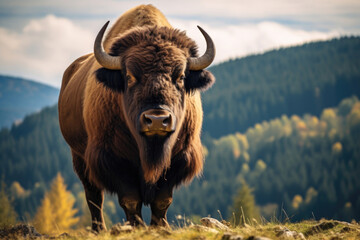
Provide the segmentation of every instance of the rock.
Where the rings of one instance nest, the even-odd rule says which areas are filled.
[[[217,228],[221,230],[228,231],[230,231],[230,228],[225,225],[217,220],[217,219],[206,217],[200,220],[202,224],[203,225],[207,227],[213,228]]]
[[[355,230],[347,226],[343,228],[342,227],[341,233],[344,233],[349,232]]]
[[[205,232],[218,233],[219,231],[215,229],[208,227],[196,224],[197,225],[192,225],[188,228],[195,229],[197,231],[201,232]]]
[[[333,228],[339,224],[339,222],[333,221],[324,221],[312,227],[308,230],[305,233],[306,236],[311,235]]]
[[[15,226],[10,228],[2,229],[0,231],[0,238],[3,239],[13,239],[14,237],[15,236],[25,238],[30,238],[43,237],[46,235],[43,235],[37,232],[37,231],[33,226],[25,224],[19,224]]]
[[[124,233],[128,233],[132,231],[133,231],[133,227],[129,225],[122,225],[119,223],[116,224],[111,228],[110,233],[112,235],[118,235]]]
[[[343,221],[333,220],[333,222],[335,222],[339,224],[350,226],[354,226],[354,224],[352,223],[347,222]]]
[[[328,222],[323,222],[313,227],[316,228],[323,230],[327,230],[331,228],[333,228],[339,224],[339,222],[330,221]]]
[[[353,227],[347,226],[345,226],[345,228],[344,226],[340,232],[341,233],[353,232],[357,232],[360,233],[359,230]]]
[[[230,233],[224,233],[224,234],[221,239],[222,240],[244,240],[244,238],[240,235],[238,235]]]
[[[276,235],[278,237],[284,238],[287,239],[287,238],[294,239],[298,239],[305,240],[305,235],[304,237],[303,233],[299,233],[295,231],[292,231],[285,227],[281,227],[281,226],[275,229]]]

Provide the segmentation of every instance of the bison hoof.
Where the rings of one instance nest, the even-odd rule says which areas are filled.
[[[99,233],[103,231],[107,231],[107,229],[104,223],[99,223],[101,222],[94,223],[93,221],[92,226],[92,231],[96,232],[94,233]]]
[[[160,218],[160,219],[153,217],[152,218],[150,224],[151,226],[155,226],[160,227],[170,228],[170,226],[165,218]]]

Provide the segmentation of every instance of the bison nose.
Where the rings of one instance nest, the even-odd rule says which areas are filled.
[[[161,135],[163,136],[175,130],[175,118],[173,114],[168,111],[160,109],[151,109],[143,112],[140,117],[140,124],[141,132],[148,136],[157,135]]]

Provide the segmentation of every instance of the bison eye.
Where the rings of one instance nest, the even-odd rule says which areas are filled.
[[[183,82],[185,79],[185,75],[183,74],[179,76],[177,80],[177,82]]]
[[[126,77],[127,83],[129,88],[133,86],[134,84],[135,86],[136,81],[135,77],[130,74],[127,74]]]

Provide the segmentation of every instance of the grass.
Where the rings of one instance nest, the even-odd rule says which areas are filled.
[[[76,230],[63,234],[55,236],[42,236],[41,239],[78,239],[83,240],[87,239],[112,240],[139,239],[148,240],[153,240],[172,239],[176,240],[185,239],[199,240],[212,239],[220,240],[233,239],[242,239],[237,237],[241,237],[246,240],[256,239],[256,237],[266,237],[270,239],[298,239],[319,240],[317,239],[330,240],[347,239],[351,240],[360,239],[360,226],[357,222],[349,223],[332,220],[328,220],[314,221],[310,220],[296,223],[264,223],[262,224],[254,223],[250,225],[247,224],[243,226],[231,227],[227,230],[221,230],[215,227],[207,227],[200,225],[174,226],[170,229],[146,227],[132,229],[126,228],[123,232],[117,231],[115,226],[110,230],[97,234],[85,229]],[[0,239],[31,239],[33,236],[20,231],[9,234],[3,228],[0,232]],[[288,235],[290,231],[292,235]]]

